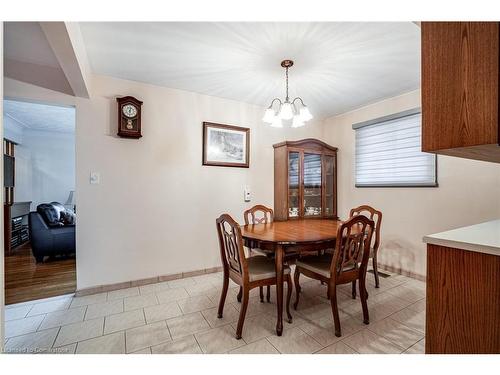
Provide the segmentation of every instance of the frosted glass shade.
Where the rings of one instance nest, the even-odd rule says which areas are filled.
[[[309,110],[306,106],[303,106],[300,110],[300,116],[303,121],[308,121],[312,119],[313,117]]]
[[[301,127],[305,125],[305,123],[300,116],[297,115],[293,117],[292,127],[295,128]]]
[[[271,124],[274,120],[275,116],[275,114],[274,110],[270,107],[268,108],[267,108],[265,112],[262,121],[263,119],[263,122]]]
[[[292,119],[293,115],[294,115],[293,112],[292,104],[288,102],[286,102],[282,104],[280,111],[280,118],[284,120],[288,120]]]
[[[282,128],[283,126],[281,118],[279,116],[275,116],[275,117],[272,123],[271,122],[271,127]]]

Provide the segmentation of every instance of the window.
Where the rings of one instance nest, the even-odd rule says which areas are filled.
[[[436,155],[421,152],[421,116],[420,109],[412,110],[353,125],[355,132],[355,155],[356,187],[379,187],[437,186],[436,165]]]

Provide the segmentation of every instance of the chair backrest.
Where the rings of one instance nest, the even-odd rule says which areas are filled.
[[[239,224],[228,214],[222,214],[216,221],[219,240],[221,259],[225,271],[228,271],[229,275],[233,275],[239,276],[243,279],[248,277],[248,267],[244,253],[241,231]]]
[[[366,272],[368,262],[370,253],[370,247],[372,236],[374,229],[374,221],[363,215],[355,215],[341,225],[337,231],[337,239],[334,253],[332,258],[331,271],[332,278],[336,278],[341,277],[342,273],[357,269],[359,263],[359,268],[362,273]]]
[[[361,206],[354,208],[350,210],[350,217],[358,215],[363,215],[374,221],[375,225],[374,231],[375,231],[371,244],[375,255],[380,245],[380,229],[382,218],[382,212],[377,210],[371,206],[365,205],[361,205]]]
[[[245,211],[244,212],[244,219],[246,225],[252,224],[256,224],[271,223],[274,218],[274,214],[272,209],[262,205],[256,205],[251,208]]]

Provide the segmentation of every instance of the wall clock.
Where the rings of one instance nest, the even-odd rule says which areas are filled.
[[[125,96],[127,97],[117,98],[118,106],[118,131],[117,135],[121,137],[130,138],[138,138],[142,137],[141,132],[141,106],[144,103],[131,96]]]

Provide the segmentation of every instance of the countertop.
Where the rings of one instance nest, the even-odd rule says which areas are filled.
[[[429,235],[424,236],[423,241],[428,244],[460,249],[499,256],[500,256],[500,219],[491,221]]]

